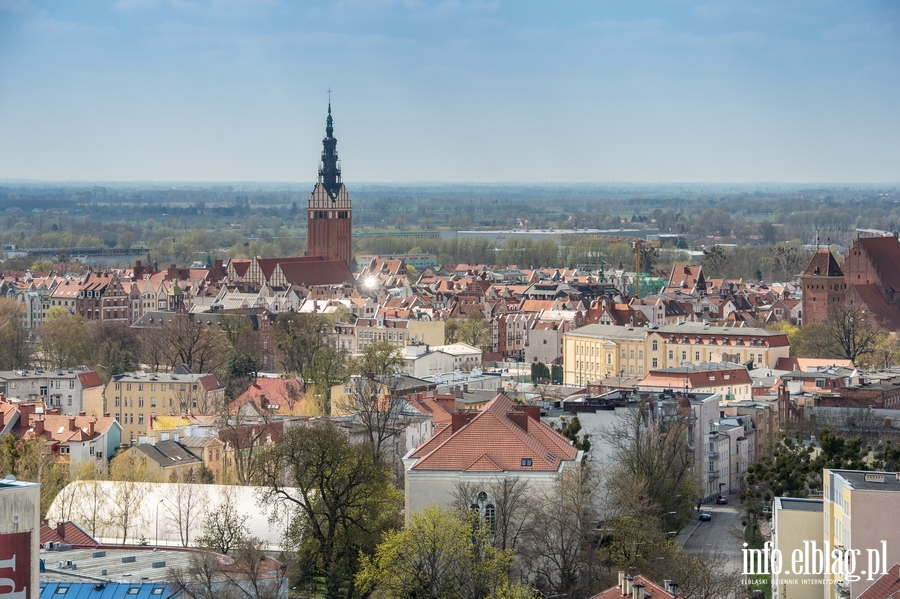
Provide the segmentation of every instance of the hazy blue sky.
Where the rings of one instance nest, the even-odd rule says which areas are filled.
[[[456,182],[900,182],[900,4],[895,0],[584,0],[580,1],[354,0],[291,2],[284,0],[0,0],[0,177],[71,180],[313,181],[320,152],[329,86],[345,182],[447,181]]]

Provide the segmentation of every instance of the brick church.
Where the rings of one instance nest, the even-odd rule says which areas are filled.
[[[802,325],[821,322],[826,319],[830,306],[837,304],[863,306],[876,325],[892,331],[900,331],[900,243],[896,234],[883,236],[857,237],[848,251],[843,264],[839,265],[830,250],[817,250],[801,277],[802,294]]]
[[[337,141],[333,134],[333,121],[329,100],[326,131],[318,174],[318,179],[308,202],[308,237],[307,256],[311,257],[320,256],[326,261],[339,260],[344,261],[352,270],[352,208],[350,199],[341,178],[340,164],[336,148]]]

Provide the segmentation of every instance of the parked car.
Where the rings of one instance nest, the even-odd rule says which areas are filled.
[[[716,503],[719,504],[726,504],[728,503],[728,499],[727,497],[723,495],[719,495],[716,499]]]
[[[700,511],[699,520],[702,521],[710,521],[711,519],[711,511],[708,509],[704,509]]]

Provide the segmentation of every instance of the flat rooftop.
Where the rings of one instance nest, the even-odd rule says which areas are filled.
[[[131,583],[165,582],[170,568],[175,567],[187,569],[193,552],[146,548],[120,548],[113,549],[97,547],[62,551],[48,550],[40,550],[40,558],[45,562],[45,571],[40,573],[40,582],[108,582]]]
[[[787,510],[813,512],[823,512],[823,499],[807,499],[780,497],[776,499],[779,509]]]

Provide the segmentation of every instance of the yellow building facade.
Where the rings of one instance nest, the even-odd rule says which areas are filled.
[[[701,365],[705,363],[731,362],[745,364],[753,362],[754,367],[772,368],[780,357],[788,357],[790,348],[786,334],[753,327],[714,327],[699,323],[685,323],[651,328],[593,324],[565,333],[563,339],[564,384],[582,386],[590,381],[608,377],[643,376],[651,369],[680,367],[689,364]]]

